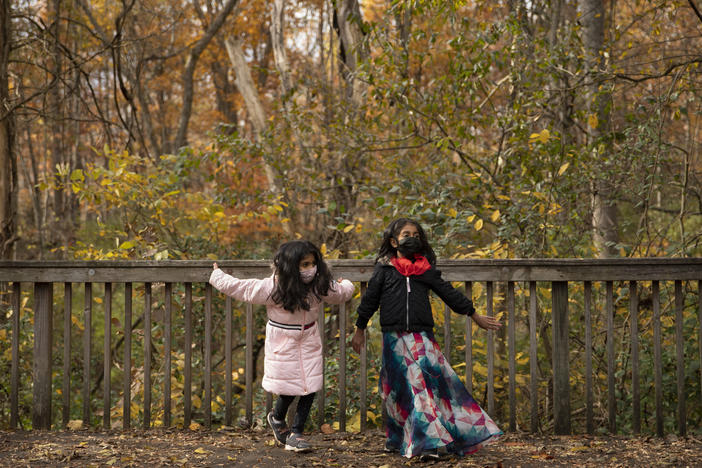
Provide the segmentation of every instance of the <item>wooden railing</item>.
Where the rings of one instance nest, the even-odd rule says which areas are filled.
[[[438,261],[445,280],[464,283],[467,296],[472,297],[476,283],[484,293],[474,299],[485,306],[480,312],[494,316],[497,288],[506,327],[508,412],[505,429],[516,430],[516,353],[528,354],[530,381],[528,387],[531,431],[539,430],[537,340],[538,283],[550,284],[553,431],[558,434],[570,434],[572,413],[571,402],[571,320],[581,320],[583,357],[586,432],[595,432],[593,384],[593,333],[606,333],[607,429],[616,433],[617,401],[615,390],[615,284],[629,286],[628,312],[631,403],[631,430],[637,435],[641,430],[639,287],[650,286],[645,305],[652,308],[654,380],[655,384],[655,434],[664,435],[663,370],[661,340],[661,284],[673,286],[672,306],[675,329],[675,381],[677,385],[676,426],[679,434],[687,433],[687,394],[693,390],[702,396],[702,372],[693,382],[685,378],[686,366],[702,365],[702,302],[699,298],[702,282],[702,259],[654,259],[575,260],[569,259]],[[163,310],[163,426],[171,426],[171,403],[173,284],[183,284],[182,311],[185,326],[182,352],[184,356],[183,425],[189,427],[192,417],[193,284],[204,285],[204,377],[203,422],[208,428],[212,423],[212,343],[213,291],[207,282],[211,271],[211,261],[0,262],[0,281],[10,293],[4,299],[11,310],[1,312],[11,320],[10,427],[17,427],[20,419],[18,397],[20,390],[20,304],[23,288],[32,290],[30,303],[33,311],[32,428],[49,429],[52,424],[52,371],[54,340],[54,284],[63,284],[63,333],[62,424],[68,424],[71,412],[71,338],[75,325],[72,318],[74,284],[84,286],[83,330],[82,415],[86,424],[91,418],[91,354],[93,335],[93,284],[104,283],[103,310],[104,314],[103,427],[111,428],[112,388],[113,285],[123,283],[123,363],[124,369],[122,427],[131,427],[131,395],[133,283],[144,284],[143,327],[143,427],[151,427],[152,313],[152,283],[164,283]],[[338,360],[339,430],[346,430],[347,380],[347,338],[356,317],[347,304],[338,307]],[[250,424],[253,418],[254,368],[254,309],[250,304],[245,305],[245,419]],[[334,275],[358,282],[362,292],[374,268],[370,260],[330,260]],[[495,410],[495,332],[485,333],[487,374],[484,403],[489,414]],[[264,277],[270,274],[269,261],[220,261],[221,267],[239,277]],[[360,355],[360,429],[367,428],[368,395],[367,376],[368,356],[365,347]],[[473,332],[470,319],[465,321],[464,335],[466,387],[473,392]],[[225,424],[232,425],[232,375],[234,364],[231,351],[225,354]],[[592,327],[593,309],[598,306],[592,285],[604,287],[604,331]],[[686,298],[683,286],[690,292],[697,334],[683,335],[683,313]],[[225,299],[225,350],[232,350],[232,301]],[[442,335],[445,356],[451,356],[452,346],[450,311],[446,308]],[[516,350],[516,332],[528,333],[529,350]],[[317,398],[319,424],[324,423],[324,391]],[[684,356],[684,341],[697,342],[696,355]],[[577,295],[579,315],[569,314],[569,304]],[[515,287],[520,287],[525,307],[515,304]],[[323,340],[326,357],[329,342]],[[569,286],[578,293],[569,296]],[[702,406],[700,399],[689,404]],[[325,317],[320,310],[321,324]]]

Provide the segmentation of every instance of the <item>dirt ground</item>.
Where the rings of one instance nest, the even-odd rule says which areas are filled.
[[[5,467],[131,467],[152,466],[209,467],[232,466],[261,467],[370,467],[385,468],[409,466],[494,467],[539,466],[619,467],[644,466],[702,466],[702,441],[698,438],[669,436],[664,439],[650,437],[598,436],[536,436],[529,434],[507,434],[498,441],[472,455],[461,458],[446,455],[436,462],[410,459],[383,452],[384,435],[377,431],[358,433],[307,434],[316,449],[308,454],[291,453],[276,444],[268,430],[209,431],[163,430],[154,429],[149,431],[134,430],[124,431],[0,431],[0,466]]]

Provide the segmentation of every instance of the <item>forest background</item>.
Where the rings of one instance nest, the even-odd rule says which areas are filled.
[[[269,259],[281,241],[301,236],[321,245],[327,258],[372,258],[386,224],[398,215],[421,220],[440,258],[701,256],[702,203],[700,143],[702,136],[702,15],[696,1],[582,0],[521,1],[415,0],[123,0],[119,2],[76,0],[0,0],[0,259]],[[1,314],[0,333],[9,328],[8,316]],[[626,317],[617,324],[626,331]]]

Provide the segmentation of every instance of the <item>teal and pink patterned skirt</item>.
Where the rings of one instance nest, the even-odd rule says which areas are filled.
[[[420,456],[424,451],[445,447],[450,454],[465,455],[475,451],[499,437],[503,433],[488,415],[476,402],[446,360],[432,334],[424,332],[385,332],[383,336],[383,358],[380,383],[380,389],[388,415],[386,431],[388,439],[387,444],[399,450],[404,457]]]

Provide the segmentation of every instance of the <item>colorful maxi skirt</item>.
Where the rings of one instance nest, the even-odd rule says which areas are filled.
[[[407,458],[419,455],[425,451],[445,447],[450,454],[465,455],[475,451],[499,437],[503,433],[488,415],[476,402],[446,360],[434,338],[433,333],[421,332],[384,332],[383,337],[383,352],[380,389],[388,414],[386,431],[388,445],[399,450]]]

